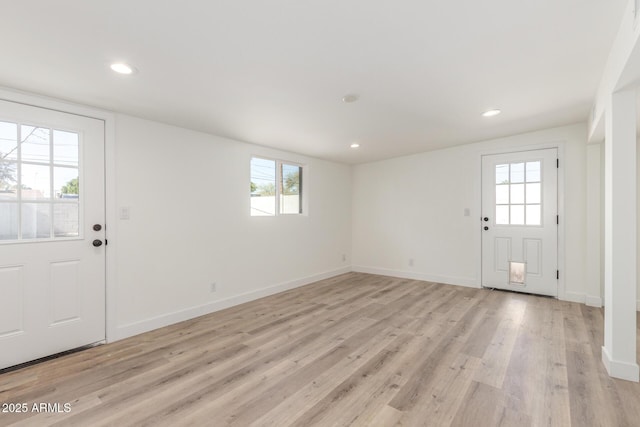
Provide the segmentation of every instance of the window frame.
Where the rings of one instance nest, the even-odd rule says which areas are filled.
[[[275,164],[275,205],[273,215],[253,215],[251,205],[249,211],[251,217],[267,217],[290,216],[306,216],[306,202],[307,198],[306,194],[306,180],[305,176],[307,169],[307,165],[303,163],[265,156],[259,155],[251,155],[249,163],[249,184],[251,184],[252,174],[251,164],[253,159],[257,159],[269,161],[273,161]],[[283,191],[283,182],[282,169],[283,165],[294,166],[300,168],[299,179],[299,212],[295,212],[285,213],[281,212],[281,205],[280,201]]]

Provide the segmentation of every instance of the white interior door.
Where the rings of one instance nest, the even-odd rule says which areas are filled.
[[[105,340],[105,289],[104,202],[104,121],[5,101],[0,101],[0,369],[49,355]]]
[[[482,156],[482,286],[537,294],[557,296],[557,149],[549,149]]]

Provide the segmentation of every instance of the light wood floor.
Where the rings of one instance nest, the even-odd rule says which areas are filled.
[[[600,361],[603,321],[603,311],[555,299],[351,273],[111,344],[0,375],[0,403],[71,403],[71,413],[0,414],[0,425],[119,426],[222,426],[352,425],[367,426],[542,426],[640,426],[640,384],[608,378]]]

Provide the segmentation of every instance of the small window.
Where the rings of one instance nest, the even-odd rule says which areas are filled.
[[[298,214],[302,213],[302,200],[300,188],[301,188],[302,168],[301,166],[281,163],[280,196],[280,214]]]
[[[276,162],[272,160],[257,158],[251,158],[251,216],[271,216],[276,214]]]
[[[268,216],[292,214],[303,214],[302,201],[303,189],[302,184],[303,166],[284,161],[252,157],[251,162],[251,180],[250,185],[251,207],[251,216]]]

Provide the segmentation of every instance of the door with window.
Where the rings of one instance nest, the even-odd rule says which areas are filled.
[[[482,156],[482,286],[544,295],[557,296],[557,148]]]
[[[104,121],[0,100],[0,369],[105,340],[105,329]]]

